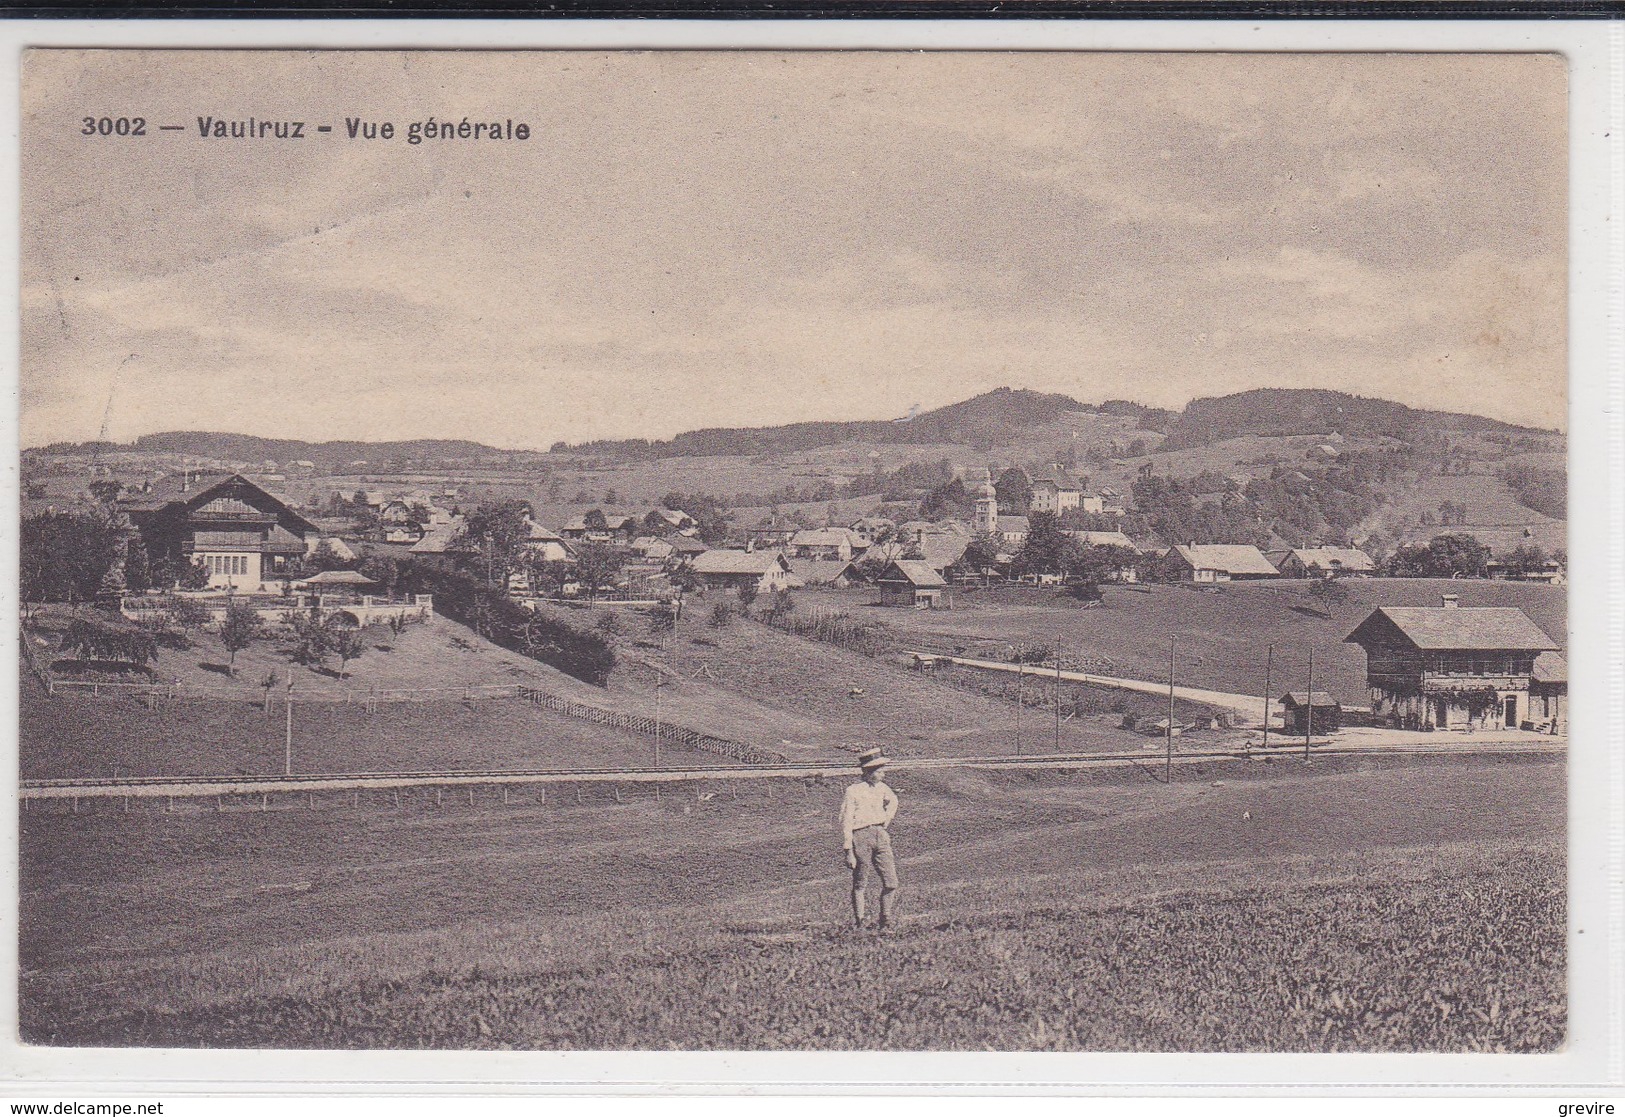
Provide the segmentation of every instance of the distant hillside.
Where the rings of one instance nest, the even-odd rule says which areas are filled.
[[[133,444],[104,443],[56,444],[41,448],[40,453],[54,454],[139,452],[246,462],[274,461],[284,465],[290,461],[307,460],[324,469],[339,468],[356,461],[366,461],[374,465],[397,461],[452,461],[507,460],[520,452],[502,450],[466,440],[413,440],[382,442],[344,441],[313,443],[298,440],[266,438],[222,432],[161,432],[137,438]]]
[[[634,440],[602,441],[579,444],[557,443],[552,450],[628,459],[664,458],[690,456],[750,456],[772,453],[793,453],[846,442],[900,445],[949,444],[987,447],[1021,440],[1023,434],[1071,415],[1099,413],[1103,410],[1065,396],[1005,387],[907,419],[801,423],[765,428],[714,428],[686,432],[664,441]],[[1167,423],[1174,414],[1121,401],[1111,401],[1109,413],[1144,415],[1143,423]]]
[[[1221,397],[1192,400],[1172,425],[1160,449],[1173,450],[1194,447],[1249,434],[1282,436],[1337,433],[1353,437],[1391,437],[1411,441],[1421,431],[1498,431],[1534,433],[1529,429],[1479,416],[1443,412],[1415,410],[1398,403],[1327,390],[1291,389],[1260,389]]]

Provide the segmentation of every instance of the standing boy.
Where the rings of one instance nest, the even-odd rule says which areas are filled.
[[[882,779],[889,761],[878,747],[859,755],[859,764],[863,779],[846,788],[841,811],[841,826],[847,863],[852,872],[852,908],[855,927],[861,929],[864,923],[866,886],[871,873],[878,875],[882,884],[878,930],[887,933],[894,927],[894,915],[898,878],[893,849],[887,826],[897,812],[898,802],[896,794]]]

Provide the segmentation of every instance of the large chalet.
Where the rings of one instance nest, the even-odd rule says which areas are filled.
[[[1531,727],[1558,733],[1567,713],[1556,692],[1559,681],[1566,697],[1566,680],[1557,646],[1522,610],[1514,607],[1460,608],[1453,593],[1437,608],[1384,607],[1374,610],[1345,640],[1365,649],[1373,715],[1395,728],[1468,730]]]
[[[129,494],[118,503],[140,535],[151,561],[199,562],[209,570],[209,587],[256,593],[315,548],[320,530],[281,499],[239,474],[195,488],[185,479],[178,491]]]

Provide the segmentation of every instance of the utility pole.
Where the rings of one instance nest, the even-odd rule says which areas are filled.
[[[1270,726],[1270,704],[1273,646],[1272,644],[1267,647],[1266,672],[1264,691],[1263,742],[1262,747],[1266,752],[1268,747],[1268,734]]]
[[[1173,736],[1175,701],[1174,684],[1175,652],[1176,637],[1170,637],[1168,709],[1166,739],[1165,784],[1171,784],[1171,766],[1173,746]]]
[[[1308,659],[1308,692],[1306,696],[1307,706],[1307,711],[1305,719],[1304,756],[1305,763],[1311,763],[1310,750],[1314,708],[1313,675],[1313,648],[1312,643],[1309,648]]]
[[[285,761],[284,772],[285,776],[291,776],[292,719],[294,680],[293,680],[291,668],[288,682],[285,705]]]
[[[1055,692],[1054,696],[1055,718],[1055,735],[1054,752],[1061,753],[1061,675],[1062,669],[1060,648],[1057,644],[1055,652]]]
[[[655,687],[655,728],[654,751],[654,767],[661,767],[661,753],[662,719],[661,701],[665,680],[663,676],[657,676]]]
[[[1024,664],[1025,648],[1017,648],[1018,672],[1018,685],[1017,708],[1015,715],[1015,752],[1018,757],[1022,755],[1021,736],[1021,716],[1024,703]]]

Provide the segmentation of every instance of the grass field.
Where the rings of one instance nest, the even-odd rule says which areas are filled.
[[[410,691],[445,690],[490,684],[536,684],[554,675],[546,666],[486,641],[461,624],[437,616],[432,623],[412,625],[393,642],[385,625],[369,626],[369,643],[363,656],[349,663],[340,679],[338,658],[330,656],[324,666],[293,663],[293,646],[276,625],[266,624],[262,637],[237,654],[235,676],[227,673],[228,658],[217,632],[194,631],[186,648],[159,646],[157,661],[150,665],[154,676],[161,681],[177,680],[184,685],[239,692],[244,698],[257,699],[263,695],[262,682],[273,671],[284,686],[291,675],[300,693],[333,696],[349,693],[362,698],[372,689]],[[66,622],[55,616],[48,623],[56,627]]]
[[[1451,761],[1236,762],[1180,771],[1168,787],[1135,770],[1058,775],[899,772],[893,782],[905,804],[894,827],[904,878],[905,921],[893,940],[850,940],[843,931],[845,883],[832,823],[839,786],[793,781],[704,798],[448,809],[24,815],[21,836],[21,1030],[27,1042],[196,1046],[1096,1049],[1551,1050],[1564,1036],[1564,764],[1507,757]]]
[[[1264,684],[1266,647],[1274,645],[1273,696],[1305,687],[1309,647],[1314,648],[1316,689],[1329,690],[1345,704],[1369,708],[1364,652],[1342,640],[1377,605],[1437,606],[1443,593],[1458,593],[1462,607],[1519,606],[1561,646],[1566,644],[1566,588],[1533,584],[1466,580],[1400,579],[1350,579],[1346,603],[1328,607],[1310,598],[1306,581],[1228,582],[1210,593],[1183,586],[1106,587],[1102,606],[1084,610],[1055,590],[958,590],[953,610],[880,609],[856,604],[874,596],[851,592],[806,598],[840,606],[890,625],[901,647],[908,647],[911,635],[935,650],[964,649],[965,653],[1003,659],[1009,646],[1021,643],[1059,645],[1067,654],[1096,660],[1099,672],[1160,681],[1167,676],[1170,637],[1176,638],[1176,673],[1180,684],[1245,694],[1260,693]]]
[[[295,773],[602,767],[650,764],[653,741],[510,699],[464,703],[452,700],[383,704],[372,714],[360,705],[295,703],[293,765]],[[282,701],[274,701],[270,717],[249,701],[193,700],[162,704],[154,711],[133,700],[67,696],[47,697],[32,677],[24,676],[20,704],[21,778],[32,779],[122,776],[276,774],[283,771],[285,721]],[[662,750],[662,762],[715,764],[719,758],[668,743]]]

